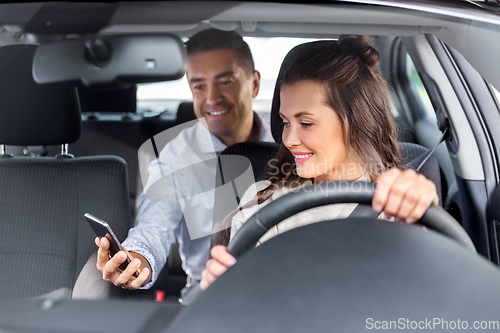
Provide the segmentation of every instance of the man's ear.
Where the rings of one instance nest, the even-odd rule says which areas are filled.
[[[260,80],[261,76],[259,71],[255,70],[252,75],[252,83],[253,87],[252,94],[252,98],[255,98],[258,94],[260,86]]]
[[[190,88],[191,93],[193,93],[193,90],[191,85],[189,81],[189,76],[187,71],[185,75],[186,81],[188,84],[189,90]]]

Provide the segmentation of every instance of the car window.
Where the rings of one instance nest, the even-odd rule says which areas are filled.
[[[496,98],[498,104],[500,105],[500,92],[497,90],[491,85],[490,84],[492,91],[493,91]]]
[[[261,73],[261,82],[259,94],[254,100],[253,107],[256,112],[270,113],[272,101],[277,76],[283,59],[290,49],[297,45],[315,40],[317,39],[277,37],[275,38],[245,37],[244,39],[248,44],[252,52],[255,64],[255,68]],[[173,81],[138,85],[137,94],[137,107],[138,113],[149,111],[165,111],[176,112],[178,104],[182,101],[189,101],[193,99],[188,85],[185,76],[180,79]]]
[[[406,56],[406,72],[408,79],[409,84],[411,91],[415,96],[417,100],[421,102],[423,110],[427,116],[431,117],[431,119],[436,119],[436,115],[433,107],[426,90],[422,82],[411,58],[407,53]]]

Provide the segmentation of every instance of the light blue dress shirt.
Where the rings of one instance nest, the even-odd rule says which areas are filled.
[[[183,130],[162,149],[158,158],[149,163],[147,182],[138,202],[138,213],[134,227],[129,230],[128,237],[122,244],[127,250],[136,252],[144,256],[152,267],[152,279],[143,289],[151,288],[166,262],[171,245],[175,243],[177,237],[179,244],[179,252],[182,262],[182,267],[189,277],[199,280],[209,258],[210,238],[212,228],[217,156],[227,147],[200,122],[196,120],[196,124]],[[260,141],[274,142],[268,120],[255,113],[254,126],[259,126]]]

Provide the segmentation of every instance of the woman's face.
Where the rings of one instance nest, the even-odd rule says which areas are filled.
[[[329,180],[351,180],[359,178],[362,174],[359,164],[353,162],[348,155],[344,140],[341,122],[337,113],[325,103],[325,88],[321,84],[311,81],[301,81],[296,83],[282,87],[280,96],[281,100],[280,115],[284,122],[284,127],[282,138],[284,144],[294,156],[297,172],[300,177],[313,179],[317,182]]]

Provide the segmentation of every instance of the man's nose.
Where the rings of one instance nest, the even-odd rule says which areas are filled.
[[[220,90],[218,85],[216,84],[210,84],[209,86],[208,84],[207,100],[207,104],[210,105],[215,105],[222,101],[222,95],[220,94]]]

